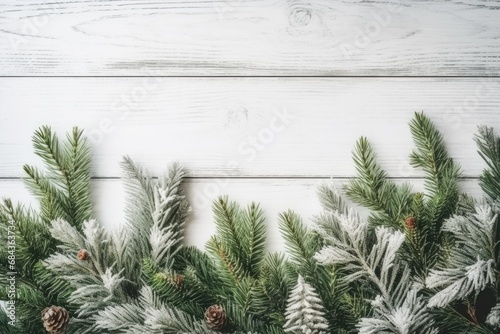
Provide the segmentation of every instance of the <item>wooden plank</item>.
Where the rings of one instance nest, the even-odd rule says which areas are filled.
[[[85,128],[93,144],[93,177],[116,177],[121,175],[119,163],[126,153],[158,175],[170,160],[177,160],[186,166],[191,176],[200,177],[291,177],[352,177],[355,173],[350,153],[360,135],[368,136],[377,151],[381,165],[394,177],[419,177],[423,174],[408,167],[408,156],[413,147],[407,124],[416,110],[424,110],[442,131],[451,155],[463,166],[465,176],[478,176],[484,165],[478,156],[472,139],[478,124],[487,124],[500,131],[500,97],[498,90],[500,79],[405,79],[359,78],[355,79],[313,78],[29,78],[2,78],[0,82],[0,100],[2,104],[0,115],[0,177],[22,177],[22,163],[38,164],[31,147],[31,135],[42,123],[51,125],[62,134],[75,125]]]
[[[186,180],[185,187],[188,199],[192,206],[192,212],[187,223],[186,238],[187,243],[202,248],[215,231],[211,209],[211,202],[219,196],[226,194],[232,199],[244,206],[253,201],[260,203],[261,207],[265,211],[268,233],[267,245],[270,250],[283,251],[284,245],[278,227],[278,213],[292,209],[301,215],[306,224],[310,224],[313,217],[322,210],[316,196],[316,191],[319,184],[328,181],[313,179],[253,179],[249,180],[221,179],[199,179],[197,180]],[[124,192],[120,180],[94,180],[92,184],[93,195],[95,206],[95,217],[107,227],[112,228],[123,222]],[[36,208],[36,203],[20,180],[0,180],[0,198],[5,197],[24,203],[32,203]],[[470,179],[462,182],[462,190],[477,196],[483,196],[476,180]],[[423,184],[421,180],[404,180],[413,184],[416,191],[423,191]],[[334,179],[330,181],[340,189],[346,180]],[[366,215],[366,210],[360,210],[361,214]]]
[[[399,0],[363,1],[350,1],[226,0],[140,1],[122,0],[105,2],[96,0],[29,1],[5,0],[0,5],[0,75],[92,75],[96,76],[119,75],[235,75],[326,75],[439,76],[500,75],[500,21],[498,17],[499,1],[468,0],[403,2]]]

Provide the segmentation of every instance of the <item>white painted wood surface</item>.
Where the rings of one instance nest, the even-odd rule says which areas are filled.
[[[93,191],[97,218],[111,228],[123,220],[123,191],[119,181],[121,156],[127,154],[157,174],[172,160],[178,160],[189,169],[186,190],[194,209],[187,228],[187,243],[202,247],[214,229],[209,202],[223,193],[244,204],[253,200],[263,204],[269,227],[269,249],[283,249],[276,222],[277,214],[289,208],[301,213],[307,223],[320,209],[314,193],[318,184],[331,177],[338,186],[355,174],[350,154],[359,135],[368,136],[378,154],[380,162],[392,177],[422,186],[422,174],[408,167],[408,155],[413,147],[407,125],[414,111],[425,111],[442,131],[451,155],[464,167],[464,190],[480,196],[477,179],[483,167],[472,139],[478,124],[488,124],[500,132],[500,2],[476,0],[460,1],[393,1],[281,0],[197,1],[65,0],[54,2],[4,0],[0,5],[0,195],[33,204],[20,179],[24,163],[39,164],[32,152],[30,136],[37,127],[46,123],[62,134],[74,125],[85,128],[93,143]],[[276,115],[284,113],[292,115],[288,120]]]
[[[74,125],[85,128],[94,145],[93,176],[116,177],[121,175],[119,164],[123,155],[128,154],[157,175],[170,160],[180,160],[193,177],[350,177],[354,175],[351,152],[359,136],[366,135],[373,144],[384,167],[393,177],[419,177],[422,173],[409,167],[408,156],[413,146],[408,125],[414,111],[424,110],[443,133],[451,155],[463,166],[464,176],[477,177],[484,166],[477,154],[473,138],[479,124],[487,124],[500,129],[500,79],[306,78],[51,78],[2,78],[0,82],[0,98],[4,115],[0,124],[0,139],[2,154],[1,177],[20,177],[22,163],[37,163],[31,148],[31,135],[42,123],[51,125],[62,134]]]
[[[296,0],[231,0],[134,1],[66,0],[50,2],[39,0],[3,0],[0,6],[0,74],[5,75],[246,75],[383,75],[441,76],[446,75],[500,75],[500,35],[499,2],[486,0],[420,1],[385,0],[378,1]]]

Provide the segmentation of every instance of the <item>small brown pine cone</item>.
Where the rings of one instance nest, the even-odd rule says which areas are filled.
[[[45,308],[42,312],[41,316],[43,323],[43,325],[47,332],[55,334],[59,334],[64,332],[68,326],[69,318],[69,314],[67,310],[62,307],[52,306]]]
[[[172,278],[172,282],[174,286],[178,289],[180,289],[183,285],[185,279],[184,275],[178,274],[174,274]]]
[[[83,249],[81,249],[77,254],[77,258],[82,261],[83,261],[87,260],[90,256],[89,252],[87,250]]]
[[[410,216],[405,219],[405,225],[408,230],[410,230],[410,231],[415,229],[416,221],[416,219],[414,217]]]
[[[219,330],[223,328],[227,323],[227,315],[225,311],[222,306],[218,305],[212,305],[206,310],[205,315],[205,321],[207,325],[210,329],[217,330]]]

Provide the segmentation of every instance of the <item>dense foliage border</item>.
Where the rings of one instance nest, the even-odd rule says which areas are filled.
[[[394,182],[381,168],[367,139],[361,137],[354,150],[354,161],[358,174],[343,190],[350,199],[370,209],[370,216],[366,221],[345,205],[337,191],[329,184],[322,185],[318,192],[324,211],[316,217],[312,228],[307,227],[296,213],[290,211],[279,214],[279,224],[287,246],[287,254],[265,252],[266,227],[262,210],[254,202],[244,208],[224,197],[215,200],[213,210],[217,231],[207,244],[205,251],[183,245],[184,224],[190,208],[182,192],[183,171],[176,163],[156,179],[127,157],[122,162],[127,199],[125,225],[108,232],[93,219],[90,186],[90,148],[81,131],[75,128],[62,143],[49,127],[41,127],[33,136],[35,153],[44,161],[45,170],[24,165],[26,185],[41,202],[37,210],[4,200],[0,207],[1,240],[8,245],[10,231],[15,230],[15,268],[10,247],[0,248],[0,299],[9,300],[9,284],[4,285],[12,271],[16,271],[16,310],[14,327],[8,309],[0,311],[0,332],[13,334],[70,333],[328,333],[497,333],[500,329],[499,279],[500,275],[500,230],[498,226],[500,187],[500,140],[489,127],[480,127],[476,140],[480,154],[487,166],[479,180],[487,198],[478,201],[460,192],[460,168],[448,155],[441,135],[425,115],[417,112],[409,126],[416,146],[410,157],[413,166],[425,171],[425,193],[413,192],[411,184]]]

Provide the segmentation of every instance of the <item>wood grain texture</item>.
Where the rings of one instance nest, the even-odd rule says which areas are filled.
[[[424,110],[432,119],[443,134],[451,155],[463,166],[464,176],[477,177],[484,166],[476,151],[473,137],[478,124],[487,124],[500,131],[500,96],[498,92],[500,79],[448,79],[314,78],[2,78],[0,82],[0,99],[2,106],[0,113],[0,177],[20,177],[23,163],[37,164],[38,160],[33,156],[30,138],[36,128],[44,124],[52,125],[61,135],[75,125],[85,128],[93,146],[93,177],[117,177],[121,175],[119,163],[126,153],[158,175],[170,160],[177,160],[186,166],[191,176],[198,177],[352,177],[355,173],[350,153],[361,134],[369,138],[378,154],[380,163],[393,177],[421,177],[421,173],[409,167],[408,156],[413,147],[408,125],[414,111]]]
[[[268,233],[267,242],[269,250],[284,251],[284,245],[278,228],[278,213],[291,209],[300,214],[306,224],[311,224],[313,217],[321,212],[321,208],[316,196],[317,186],[326,180],[305,179],[301,180],[293,179],[244,180],[226,179],[199,179],[197,180],[187,180],[184,186],[189,200],[192,206],[192,212],[187,222],[186,237],[186,243],[202,248],[208,240],[215,232],[215,227],[211,210],[211,202],[219,196],[227,194],[231,200],[237,201],[240,205],[245,206],[254,201],[260,203],[261,207],[265,212]],[[114,228],[123,222],[124,190],[120,180],[94,180],[92,186],[95,217],[107,228]],[[0,180],[0,198],[7,197],[26,204],[31,203],[35,207],[36,202],[19,180]],[[476,179],[462,181],[462,190],[476,196],[483,196]],[[423,183],[419,180],[411,181],[416,191],[423,191]],[[340,189],[346,180],[334,179],[327,182],[331,182]],[[366,216],[367,210],[360,210],[361,215]],[[396,180],[399,184],[402,180]]]
[[[485,76],[500,75],[500,22],[498,14],[499,2],[486,0],[418,1],[382,0],[378,1],[286,0],[230,0],[136,1],[63,0],[58,2],[5,0],[0,5],[0,75],[78,75],[108,76],[153,75],[238,76],[242,75],[317,76],[457,76]]]

